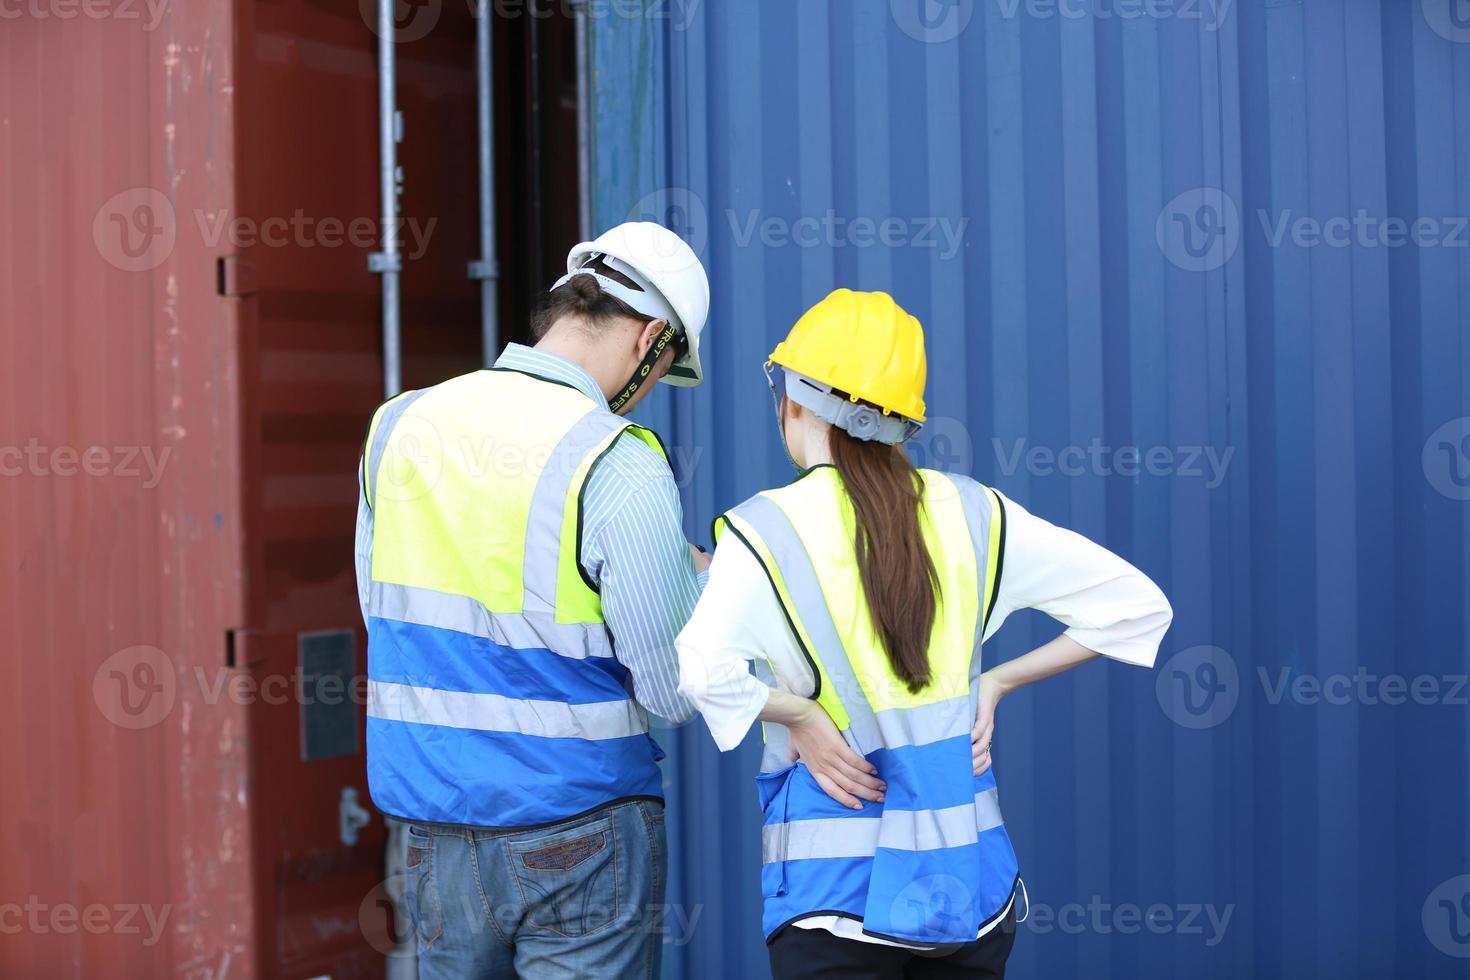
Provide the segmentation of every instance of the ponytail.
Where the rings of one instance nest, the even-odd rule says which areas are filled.
[[[937,608],[938,576],[921,531],[922,480],[901,447],[857,439],[835,426],[830,431],[830,452],[856,513],[855,550],[873,626],[896,675],[904,681],[911,693],[916,693],[930,683],[929,645]]]

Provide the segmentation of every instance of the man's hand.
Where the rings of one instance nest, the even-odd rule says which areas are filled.
[[[989,769],[991,764],[991,745],[994,727],[994,715],[996,707],[1003,693],[1001,686],[988,670],[982,673],[979,678],[976,722],[972,732],[972,751],[974,774],[979,775]]]
[[[816,702],[803,699],[796,719],[788,723],[789,741],[791,759],[803,761],[821,788],[834,800],[853,809],[861,809],[863,805],[858,798],[880,803],[884,801],[885,783],[876,777],[877,769],[848,745],[825,710]]]
[[[702,573],[709,568],[712,560],[710,554],[692,543],[688,545],[693,559],[695,570],[697,575]]]

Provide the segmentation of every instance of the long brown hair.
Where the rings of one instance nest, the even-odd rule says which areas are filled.
[[[856,517],[855,548],[862,583],[875,630],[895,672],[914,694],[930,683],[929,645],[937,607],[938,575],[921,532],[922,480],[901,447],[857,439],[835,426],[830,431],[830,452],[852,503]]]

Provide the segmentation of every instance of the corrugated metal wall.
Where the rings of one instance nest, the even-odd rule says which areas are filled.
[[[919,446],[929,460],[992,483],[1035,512],[1106,543],[1157,578],[1177,614],[1155,672],[1100,663],[1014,696],[999,711],[996,770],[1034,908],[1011,960],[1015,976],[1463,975],[1470,950],[1470,712],[1466,712],[1470,369],[1470,43],[1450,0],[1278,3],[868,0],[650,3],[640,17],[596,3],[594,192],[598,225],[641,213],[678,222],[707,259],[714,285],[708,384],[694,396],[660,394],[646,414],[688,463],[688,531],[702,540],[712,514],[786,477],[758,364],[796,316],[836,284],[893,291],[929,328],[931,428]],[[720,759],[699,722],[670,735],[675,916],[700,916],[691,934],[671,921],[671,960],[684,976],[754,976],[761,971],[753,744]],[[1008,658],[1054,635],[1049,620],[1021,617],[1008,625],[986,656]]]

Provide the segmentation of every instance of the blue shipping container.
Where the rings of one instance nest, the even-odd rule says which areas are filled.
[[[593,210],[599,226],[637,215],[673,222],[706,258],[714,290],[704,389],[658,396],[643,414],[668,438],[685,485],[688,533],[704,542],[712,515],[788,477],[759,365],[797,316],[834,286],[889,290],[927,326],[932,421],[914,448],[930,465],[972,473],[1047,519],[1076,529],[1124,555],[1162,584],[1177,614],[1154,671],[1097,663],[1012,696],[999,709],[996,770],[1033,908],[1010,961],[1014,976],[1465,976],[1470,970],[1470,718],[1466,705],[1470,500],[1470,25],[1455,0],[1059,0],[659,0],[632,17],[626,4],[593,4]],[[673,863],[667,952],[675,977],[752,977],[767,970],[759,923],[756,740],[721,758],[699,721],[668,734]],[[1010,621],[985,656],[1006,659],[1052,637],[1058,627],[1034,613]]]

